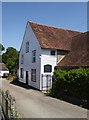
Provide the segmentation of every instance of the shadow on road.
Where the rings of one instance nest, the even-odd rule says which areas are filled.
[[[89,105],[87,104],[89,104],[87,100],[80,99],[71,95],[71,94],[65,92],[60,90],[54,97],[53,95],[53,97],[67,102],[72,104],[77,105],[84,108],[89,110]]]
[[[39,90],[35,88],[33,88],[33,87],[21,82],[17,80],[14,80],[9,83],[17,86],[22,87],[26,89],[30,89]]]
[[[72,97],[69,95],[64,94],[66,93],[62,93],[58,94],[58,96],[53,97],[67,102],[72,104],[77,105],[89,110],[88,103],[83,102],[79,99]],[[31,89],[41,91],[37,89],[32,87],[33,86],[30,86],[17,80],[14,80],[9,83],[12,84],[26,89]],[[50,97],[52,97],[51,95]]]

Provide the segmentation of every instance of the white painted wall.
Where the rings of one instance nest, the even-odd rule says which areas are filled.
[[[56,55],[54,56],[50,55],[50,51],[52,50],[49,49],[42,49],[41,56],[41,76],[44,75],[51,75],[52,77],[54,69],[54,68],[56,65],[57,60],[57,56]],[[52,66],[52,72],[50,73],[46,73],[48,72],[44,73],[44,65],[47,65],[48,64]],[[44,77],[42,78],[41,79],[40,86],[40,90],[44,84],[45,87],[46,85],[46,78]],[[55,54],[57,54],[57,52],[55,49]],[[46,90],[46,88],[43,88],[43,90]],[[51,80],[51,85],[52,83],[52,78]],[[43,85],[42,84],[43,81]]]
[[[29,71],[29,85],[30,85],[36,88],[40,89],[40,65],[41,61],[40,63],[41,48],[38,41],[33,32],[31,27],[30,27],[28,23],[26,29],[22,44],[20,51],[19,62],[19,80],[22,82],[26,83],[26,71]],[[31,81],[31,69],[36,69],[37,73],[36,71],[36,82]],[[32,51],[35,50],[36,50],[36,62],[34,63],[32,63]],[[20,68],[24,68],[24,79],[21,79],[20,76]],[[26,53],[26,42],[29,41],[29,51],[30,52]],[[22,53],[24,56],[24,64],[21,64],[21,57]]]
[[[57,56],[57,50],[55,50],[56,55],[54,56],[50,55],[50,51],[52,50],[48,49],[41,49],[40,45],[32,29],[29,24],[27,24],[26,29],[23,40],[20,51],[19,62],[19,81],[26,83],[26,71],[30,72],[29,73],[28,79],[29,78],[28,84],[36,88],[41,90],[42,86],[42,75],[51,75],[52,77],[54,69],[54,67],[58,64],[56,63],[60,60],[58,59],[62,60],[62,57],[63,59],[65,53],[63,54],[62,55],[60,51],[59,53],[60,53],[58,57]],[[52,65],[52,72],[50,73],[44,73],[44,65],[47,65],[48,64]],[[36,82],[31,81],[31,69],[36,69]],[[36,50],[36,62],[34,63],[32,63],[32,51],[35,50]],[[23,68],[24,68],[24,77],[22,80],[20,77],[20,69]],[[26,42],[29,41],[29,51],[30,52],[26,53]],[[25,63],[21,64],[21,57],[22,53],[24,56],[24,62]],[[46,80],[44,77],[44,84],[43,82],[44,86],[46,84],[45,80]]]
[[[52,65],[52,70],[51,74],[53,74],[54,68],[56,65],[57,58],[55,54],[55,56],[50,55],[50,51],[52,50],[49,49],[42,49],[41,60],[41,74],[50,74],[48,73],[44,73],[44,65],[48,64]],[[55,52],[56,52],[56,51],[55,50]]]
[[[41,56],[41,76],[44,75],[49,75],[53,76],[54,69],[58,62],[62,60],[65,56],[67,53],[68,52],[63,51],[59,51],[55,50],[55,56],[51,55],[50,56],[51,49],[42,49]],[[52,66],[52,72],[50,73],[44,73],[44,65],[47,65],[48,64]],[[46,79],[45,76],[43,81],[44,87],[46,85],[46,81],[45,83]],[[40,87],[42,87],[42,83],[40,81]],[[51,85],[52,83],[52,78],[51,80]],[[45,88],[42,90],[47,90]],[[41,81],[42,81],[42,80],[41,79]]]

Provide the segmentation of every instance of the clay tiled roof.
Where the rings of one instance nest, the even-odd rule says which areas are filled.
[[[89,66],[89,32],[85,32],[87,33],[83,33],[77,36],[72,39],[72,44],[70,53],[65,57],[63,59],[59,64],[58,62],[58,66]]]
[[[0,71],[9,71],[9,70],[4,63],[0,63]]]
[[[72,37],[77,35],[81,33],[79,32],[74,31],[63,29],[62,29],[54,27],[43,25],[31,22],[28,23],[30,24],[32,29],[36,36],[41,46],[41,48],[52,49],[65,50],[70,51],[71,41],[71,39]]]

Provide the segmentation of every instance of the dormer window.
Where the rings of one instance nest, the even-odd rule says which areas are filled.
[[[51,55],[55,56],[55,50],[51,50],[50,53]]]

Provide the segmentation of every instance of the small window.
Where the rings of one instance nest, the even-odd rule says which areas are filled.
[[[55,55],[55,50],[51,50],[51,54],[50,52],[51,55]]]
[[[36,62],[36,50],[32,51],[32,61],[33,63]]]
[[[36,82],[36,69],[31,69],[31,81]]]
[[[29,51],[29,42],[30,41],[26,42],[26,53],[30,52]]]
[[[50,65],[45,65],[44,68],[44,72],[48,72],[51,73],[52,71],[52,66]]]
[[[24,69],[22,67],[20,70],[20,77],[23,78],[24,76]]]
[[[21,55],[21,64],[25,63],[24,62],[24,55]]]

